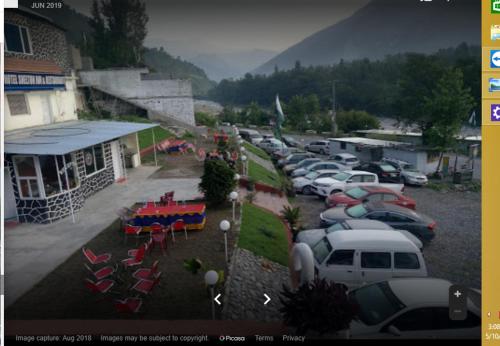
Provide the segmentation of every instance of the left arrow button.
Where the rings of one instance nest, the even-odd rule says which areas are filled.
[[[221,305],[221,301],[220,303],[219,299],[221,296],[220,292],[214,299],[215,302],[219,305]]]

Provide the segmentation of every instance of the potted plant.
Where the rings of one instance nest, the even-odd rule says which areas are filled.
[[[347,286],[317,278],[314,281],[304,284],[294,291],[285,286],[280,298],[282,305],[280,312],[282,313],[285,325],[293,329],[297,335],[308,335],[312,337],[348,337],[348,330],[352,321],[356,318],[358,311],[358,307],[347,294]]]
[[[293,240],[295,243],[296,236],[299,230],[300,208],[300,207],[285,206],[281,212],[281,216],[286,220],[292,232],[293,236]]]

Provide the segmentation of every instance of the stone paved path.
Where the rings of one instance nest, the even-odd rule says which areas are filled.
[[[260,157],[252,153],[253,152],[246,151],[246,156],[250,159],[254,161],[268,170],[272,172],[276,172],[275,168],[272,162],[268,160],[263,159]]]
[[[231,266],[229,270],[230,278],[226,285],[226,290],[224,296],[224,302],[223,319],[236,320],[253,320],[270,322],[273,321],[282,321],[282,317],[279,311],[281,304],[279,299],[279,295],[284,284],[290,287],[290,277],[288,268],[256,255],[245,249],[237,248],[234,253]],[[265,299],[264,293],[268,295],[271,300],[264,306]]]
[[[290,206],[290,204],[285,196],[281,197],[278,195],[260,191],[256,191],[255,199],[253,203],[274,213],[279,215],[284,206]],[[239,192],[242,202],[245,196],[250,192],[244,188],[240,188]]]

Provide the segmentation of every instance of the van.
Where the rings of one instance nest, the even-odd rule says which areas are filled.
[[[249,142],[251,142],[251,135],[259,135],[259,132],[255,130],[247,129],[242,129],[240,130],[239,131],[239,135],[245,140]]]
[[[314,259],[315,272],[318,277],[338,283],[343,283],[352,289],[368,283],[402,277],[424,277],[428,276],[424,258],[419,248],[409,239],[399,232],[378,230],[357,230],[356,232],[348,231],[340,231],[329,233],[318,242],[311,247]]]

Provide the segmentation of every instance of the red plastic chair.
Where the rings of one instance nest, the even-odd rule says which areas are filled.
[[[159,244],[160,247],[163,255],[164,255],[166,250],[167,250],[166,235],[166,230],[161,224],[157,223],[153,223],[150,227],[151,227],[151,243],[150,252],[154,248],[155,244]]]
[[[183,230],[185,235],[186,240],[188,239],[187,230],[187,226],[183,219],[178,219],[173,223],[171,227],[172,229],[172,234],[175,232]]]
[[[153,280],[142,279],[137,282],[132,288],[132,290],[134,290],[146,295],[150,294],[152,291],[159,283],[161,275],[161,272],[159,272],[155,275]]]
[[[145,252],[146,252],[151,248],[152,244],[152,239],[149,239],[148,242],[141,244],[141,246],[136,249],[134,249],[128,250],[128,253],[127,253],[129,257],[135,257],[140,248],[140,247],[145,246]]]
[[[157,273],[158,269],[159,262],[157,259],[150,268],[141,268],[136,270],[132,275],[135,278],[139,280],[144,280],[151,279]]]
[[[142,244],[137,250],[134,257],[129,258],[122,260],[122,262],[125,267],[126,268],[142,264],[143,260],[144,260],[146,248],[146,244]]]
[[[114,284],[115,283],[113,280],[107,279],[96,282],[93,281],[87,278],[86,280],[85,278],[85,284],[88,289],[95,293],[107,293]]]
[[[142,299],[140,298],[133,297],[129,297],[123,300],[115,300],[115,307],[118,313],[137,313],[142,305]]]
[[[141,231],[142,233],[142,227],[138,226],[135,226],[130,224],[126,224],[124,227],[125,243],[126,244],[127,244],[127,240],[129,236],[135,236],[136,240],[136,244],[137,242],[137,240],[140,236]]]
[[[115,267],[107,266],[100,269],[96,271],[94,271],[86,264],[84,264],[85,268],[90,272],[91,272],[94,277],[98,280],[101,280],[113,274],[114,274],[117,269],[115,265]]]
[[[111,258],[111,254],[110,253],[106,253],[99,255],[95,255],[92,250],[89,249],[84,247],[82,250],[84,255],[91,264],[94,265],[103,263],[107,263]]]

